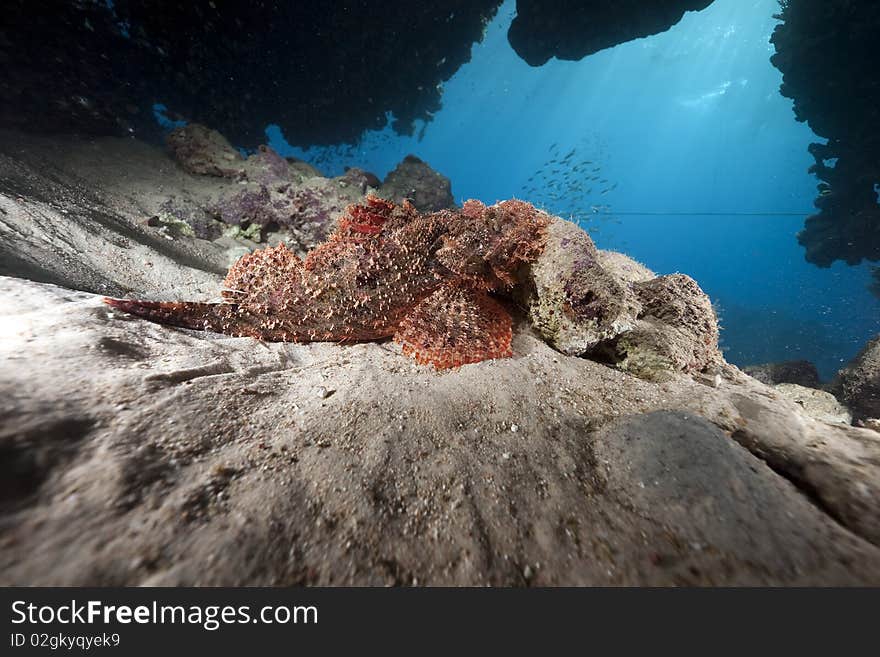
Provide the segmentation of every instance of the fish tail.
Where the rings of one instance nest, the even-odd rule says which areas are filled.
[[[103,298],[104,302],[115,309],[158,323],[196,330],[205,330],[226,333],[235,328],[230,325],[230,318],[235,314],[230,312],[232,304],[216,304],[200,302],[164,302],[108,298]]]

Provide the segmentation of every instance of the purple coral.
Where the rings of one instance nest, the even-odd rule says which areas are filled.
[[[256,153],[248,158],[249,178],[261,184],[270,185],[274,183],[291,181],[291,174],[288,162],[269,146],[261,145]]]
[[[229,197],[220,200],[213,208],[215,214],[223,222],[230,225],[241,225],[247,223],[254,223],[262,226],[266,226],[275,221],[275,216],[270,207],[270,193],[264,185],[257,190],[244,189]]]

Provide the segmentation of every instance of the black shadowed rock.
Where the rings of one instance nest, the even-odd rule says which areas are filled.
[[[784,383],[795,384],[806,387],[819,388],[819,376],[816,366],[809,361],[803,360],[789,361],[752,365],[741,367],[744,372],[765,384],[772,385]]]
[[[413,155],[408,155],[387,176],[380,189],[380,196],[398,202],[409,200],[419,211],[433,211],[455,207],[455,202],[452,193],[450,180],[434,170],[425,162]]]

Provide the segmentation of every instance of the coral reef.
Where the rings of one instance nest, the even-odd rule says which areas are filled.
[[[551,2],[540,0],[516,0],[517,13],[508,31],[508,40],[516,53],[532,66],[541,66],[553,57],[565,60],[577,60],[599,51],[630,40],[663,32],[680,21],[685,12],[706,9],[714,0],[618,0],[611,2],[600,0],[558,0]]]
[[[361,182],[371,180],[365,172],[357,180],[354,173],[335,180],[323,178],[313,167],[295,160],[290,162],[266,145],[262,145],[245,160],[220,133],[198,124],[190,124],[171,131],[166,141],[170,154],[187,171],[196,175],[211,175],[236,179],[240,185],[222,189],[214,200],[196,208],[180,208],[172,202],[162,212],[191,222],[198,237],[214,240],[222,232],[221,225],[236,227],[259,240],[269,230],[287,229],[287,234],[298,250],[307,250],[324,239],[334,228],[336,218],[346,206],[362,197],[368,188]],[[208,216],[219,220],[212,225]]]
[[[841,370],[829,386],[830,391],[851,410],[855,420],[880,419],[880,334],[867,343],[859,354]]]
[[[863,260],[880,260],[880,207],[875,186],[880,184],[880,137],[876,128],[880,117],[880,86],[876,82],[876,63],[880,58],[880,44],[876,37],[880,24],[880,4],[873,2],[851,2],[847,0],[789,0],[782,4],[781,21],[771,37],[776,50],[770,61],[783,73],[782,95],[793,99],[796,119],[807,122],[815,134],[827,139],[827,144],[815,143],[808,148],[816,163],[809,169],[820,181],[815,205],[820,212],[809,217],[798,237],[808,261],[825,268],[837,260],[856,265]]]
[[[387,176],[381,187],[379,192],[381,196],[398,203],[408,200],[420,211],[425,212],[435,211],[455,207],[455,203],[449,179],[435,171],[425,162],[413,155],[407,155]]]
[[[364,195],[359,186],[354,186],[342,178],[332,179],[316,177],[307,179],[299,184],[290,182],[269,186],[258,183],[248,183],[235,190],[221,193],[208,209],[217,219],[228,225],[242,227],[259,226],[258,236],[269,230],[283,230],[293,248],[302,253],[307,251],[326,239],[336,226],[337,219],[348,205],[361,199]]]
[[[406,354],[440,369],[511,355],[511,319],[507,311],[486,293],[513,285],[513,273],[541,254],[549,217],[522,201],[506,201],[491,207],[470,200],[461,212],[445,211],[421,215],[407,202],[400,206],[370,195],[364,203],[348,207],[334,234],[302,261],[283,244],[246,255],[231,268],[224,283],[225,303],[157,302],[108,299],[110,306],[160,323],[275,341],[349,341],[374,340],[393,336]]]
[[[327,179],[307,163],[294,159],[285,159],[268,146],[262,145],[245,160],[221,134],[198,124],[190,124],[170,132],[167,141],[168,151],[185,170],[195,175],[219,176],[234,179],[239,184],[220,188],[211,201],[204,200],[192,208],[170,200],[162,212],[191,223],[196,235],[205,239],[216,239],[222,233],[247,236],[261,240],[271,231],[283,230],[285,239],[299,252],[305,252],[325,239],[334,230],[336,220],[344,208],[380,185],[376,177],[359,169],[351,169],[337,179]],[[240,229],[230,231],[223,226]]]
[[[221,134],[198,124],[190,124],[171,132],[167,139],[168,151],[184,169],[192,174],[232,178],[240,184],[220,188],[214,199],[194,209],[174,204],[161,210],[171,216],[192,221],[195,234],[206,239],[215,239],[225,226],[237,227],[259,241],[273,231],[282,231],[287,242],[299,253],[304,253],[324,241],[335,228],[337,220],[347,206],[360,200],[367,194],[375,193],[399,203],[408,198],[421,212],[455,207],[449,180],[412,155],[406,157],[382,184],[374,174],[355,167],[349,167],[342,176],[330,179],[306,163],[295,159],[285,159],[268,146],[262,145],[245,160]]]
[[[144,288],[131,284],[142,276],[116,281],[121,266],[110,272],[105,261],[108,235],[135,233],[138,240],[159,239],[156,251],[196,251],[211,264],[196,264],[194,258],[179,257],[194,266],[224,273],[234,257],[265,244],[276,245],[282,241],[301,256],[328,238],[345,208],[382,186],[373,174],[353,167],[337,178],[325,178],[315,167],[294,158],[284,158],[265,145],[245,159],[235,152],[234,165],[229,167],[231,152],[225,139],[202,126],[187,126],[188,130],[175,131],[171,143],[164,150],[129,138],[40,137],[12,132],[0,133],[0,171],[3,177],[0,193],[7,193],[11,209],[4,218],[19,234],[5,238],[0,272],[16,275],[27,270],[40,280],[60,282],[52,271],[63,259],[54,249],[67,242],[77,245],[62,257],[83,260],[83,274],[74,287],[117,294]],[[57,230],[55,224],[37,215],[54,215],[65,202],[74,214],[67,219],[69,236],[43,234],[38,227],[47,223],[47,231]],[[92,241],[78,239],[81,218],[98,216],[110,228]],[[114,255],[133,256],[138,249],[111,250]],[[37,182],[50,172],[55,182],[51,185]],[[31,198],[26,204],[14,202],[21,193]],[[151,259],[143,257],[135,269],[143,269]],[[215,174],[219,171],[234,171],[231,177]],[[36,184],[40,194],[26,193]]]

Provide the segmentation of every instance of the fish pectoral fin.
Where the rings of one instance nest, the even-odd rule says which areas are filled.
[[[439,289],[420,303],[402,320],[394,337],[395,342],[401,345],[403,352],[421,364],[432,364],[438,369],[445,369],[495,358],[511,357],[512,321],[508,312],[486,292],[458,285],[448,285]]]

